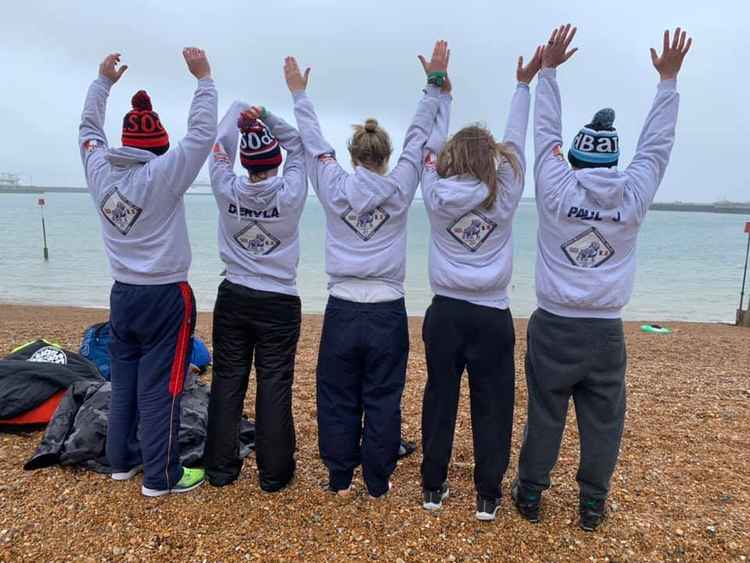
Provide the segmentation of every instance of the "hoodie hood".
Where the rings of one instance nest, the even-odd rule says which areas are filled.
[[[149,151],[132,147],[110,148],[105,157],[113,166],[128,167],[142,165],[157,157],[158,156]]]
[[[355,167],[355,173],[350,175],[345,179],[343,188],[345,197],[354,212],[360,214],[371,210],[381,205],[393,195],[399,188],[398,181],[389,176],[382,176],[363,167]]]
[[[269,207],[276,198],[279,191],[284,186],[284,181],[282,176],[277,176],[263,180],[256,183],[250,183],[248,178],[243,176],[235,185],[236,189],[236,197],[240,204],[244,204],[243,207],[250,207],[255,209],[259,209]]]
[[[487,197],[488,191],[487,187],[480,181],[473,177],[457,176],[446,178],[442,178],[437,181],[433,189],[436,196],[445,204],[458,208],[472,208],[477,206],[483,202]]]
[[[625,173],[613,168],[591,168],[587,169],[576,170],[574,173],[580,185],[603,207],[611,209],[616,208],[622,205],[624,196],[624,192],[628,177]]]

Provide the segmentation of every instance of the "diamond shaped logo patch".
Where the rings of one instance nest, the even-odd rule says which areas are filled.
[[[370,211],[357,215],[350,206],[341,216],[342,220],[364,241],[370,240],[379,229],[389,220],[390,216],[382,207],[377,207]]]
[[[561,247],[566,256],[574,266],[585,268],[596,268],[611,258],[614,254],[615,250],[595,227],[591,227],[568,241],[562,244]]]
[[[471,252],[474,252],[480,248],[497,226],[497,223],[491,220],[477,210],[472,210],[455,221],[447,230],[455,239]]]
[[[253,222],[234,235],[234,239],[246,250],[255,255],[267,255],[279,246],[282,242],[267,231],[258,222]]]
[[[119,189],[116,187],[106,194],[100,208],[105,218],[123,235],[127,235],[144,210],[131,202],[120,193]]]

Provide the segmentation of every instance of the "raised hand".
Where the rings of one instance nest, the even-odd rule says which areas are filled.
[[[427,76],[428,75],[433,72],[447,72],[450,56],[450,51],[448,48],[448,43],[443,40],[438,40],[435,44],[431,60],[428,63],[423,55],[417,55],[420,61]]]
[[[670,35],[668,30],[665,30],[663,38],[663,50],[661,56],[657,55],[656,49],[650,48],[651,58],[654,66],[659,73],[662,80],[667,80],[676,78],[681,68],[684,59],[692,44],[692,38],[686,36],[688,34],[679,27],[675,31],[670,46]]]
[[[210,76],[211,70],[208,60],[204,51],[200,49],[192,47],[183,49],[183,56],[187,64],[189,70],[192,75],[199,80]]]
[[[116,67],[120,62],[121,53],[114,53],[107,56],[102,62],[99,67],[99,74],[109,79],[112,83],[116,83],[122,76],[128,68],[128,65],[123,65],[118,68]]]
[[[562,25],[553,31],[542,55],[542,68],[555,68],[570,59],[578,49],[575,48],[567,50],[576,34],[577,28],[573,27],[571,28],[571,24]]]
[[[292,93],[306,90],[306,88],[309,80],[310,70],[309,66],[302,74],[296,59],[293,57],[285,57],[284,68],[285,79],[289,89]]]
[[[263,113],[263,107],[259,106],[252,106],[242,114],[247,116],[249,119],[256,120],[261,118]]]
[[[542,59],[545,48],[542,46],[538,46],[533,56],[528,65],[523,66],[523,56],[519,56],[517,64],[516,75],[517,81],[525,84],[529,84],[540,69],[542,65]]]

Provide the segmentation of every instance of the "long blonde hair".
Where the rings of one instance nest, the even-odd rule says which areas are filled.
[[[352,126],[354,132],[348,143],[348,148],[352,161],[355,166],[359,165],[381,175],[387,172],[388,161],[392,152],[392,147],[389,135],[384,129],[379,126],[377,120],[370,118],[365,123]]]
[[[487,186],[488,194],[482,204],[483,209],[492,209],[497,199],[499,189],[498,185],[497,170],[506,165],[510,166],[516,178],[521,177],[521,168],[518,158],[513,150],[504,144],[496,142],[491,132],[480,124],[476,124],[465,127],[459,131],[448,141],[438,157],[437,164],[437,171],[440,177],[463,176],[470,176],[476,178]]]

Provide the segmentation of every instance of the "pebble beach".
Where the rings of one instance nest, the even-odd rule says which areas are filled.
[[[526,388],[523,370],[526,320],[516,319],[516,406],[512,462],[503,485],[503,500],[495,523],[479,523],[474,517],[473,462],[467,384],[464,380],[450,474],[451,496],[440,513],[430,514],[421,509],[419,469],[421,450],[402,461],[393,477],[393,491],[385,499],[369,500],[358,474],[355,496],[341,500],[322,490],[327,473],[318,456],[315,411],[315,368],[322,317],[305,315],[297,358],[294,397],[298,469],[291,487],[273,496],[260,491],[253,456],[247,459],[238,483],[219,489],[206,485],[191,494],[146,500],[140,493],[140,478],[121,484],[89,471],[59,467],[26,473],[21,466],[33,453],[43,433],[0,434],[0,561],[175,561],[307,560],[452,561],[746,561],[750,556],[750,330],[721,324],[671,323],[672,335],[643,334],[638,323],[625,323],[628,346],[628,408],[622,453],[612,484],[610,517],[599,531],[589,534],[577,529],[577,488],[575,479],[579,451],[572,404],[565,437],[552,488],[544,494],[541,523],[535,526],[522,520],[510,503],[509,485],[515,471],[525,417]],[[77,351],[84,328],[109,316],[104,309],[0,305],[0,356],[27,341],[42,337]],[[419,443],[421,398],[426,376],[420,318],[410,318],[411,352],[403,405],[403,436]],[[200,312],[196,332],[211,346],[211,315]],[[252,381],[244,412],[253,417],[255,385]]]

